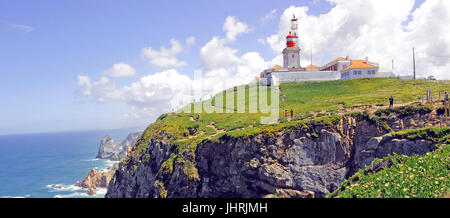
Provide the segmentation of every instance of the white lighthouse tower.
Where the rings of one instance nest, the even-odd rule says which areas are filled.
[[[291,20],[291,31],[286,38],[286,46],[287,46],[283,51],[283,67],[286,68],[301,68],[300,63],[300,49],[297,45],[298,38],[297,31],[297,19],[294,14],[294,16]]]
[[[296,37],[295,40],[298,45],[298,38],[297,31],[298,27],[297,23],[297,19],[294,14],[293,17],[291,20],[291,30],[292,34]]]

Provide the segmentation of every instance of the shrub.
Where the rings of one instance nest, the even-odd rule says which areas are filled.
[[[401,118],[418,114],[425,115],[423,114],[428,114],[432,112],[433,108],[432,106],[413,106],[409,105],[407,106],[396,107],[392,108],[380,109],[375,112],[375,115],[379,117],[384,116],[382,115],[388,116],[392,114],[394,114]]]

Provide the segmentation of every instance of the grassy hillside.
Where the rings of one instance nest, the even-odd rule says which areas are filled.
[[[314,82],[294,83],[296,82],[287,83],[283,83],[280,87],[282,94],[286,95],[286,100],[282,105],[283,109],[288,109],[292,108],[297,112],[302,113],[314,111],[337,111],[340,107],[347,108],[370,105],[389,105],[389,96],[393,96],[396,104],[408,102],[421,101],[421,96],[426,95],[426,91],[429,87],[436,99],[440,92],[450,91],[450,84],[433,83],[423,80],[403,80],[387,78],[376,78],[374,79],[358,79],[342,81]]]
[[[439,92],[450,91],[450,84],[438,83],[434,83],[423,80],[402,80],[390,78],[376,78],[374,79],[358,79],[342,81],[312,82],[300,82],[282,83],[278,90],[274,88],[277,94],[285,96],[284,100],[279,96],[279,121],[284,119],[284,111],[293,109],[295,114],[295,119],[313,118],[357,107],[372,105],[385,106],[389,104],[388,100],[391,95],[395,98],[395,104],[401,103],[420,102],[422,97],[426,94],[426,90],[430,88],[433,95],[437,98]],[[259,106],[256,113],[249,113],[250,109],[249,101],[253,99],[258,102],[260,93],[266,94],[269,103],[272,102],[269,94],[260,91],[257,95],[249,95],[249,87],[245,85],[245,95],[238,95],[235,89],[244,87],[239,87],[225,91],[208,100],[199,103],[188,105],[192,110],[192,113],[186,113],[179,111],[176,116],[180,119],[188,120],[190,116],[195,118],[197,113],[193,113],[194,107],[203,108],[203,113],[200,113],[202,123],[207,124],[213,122],[217,129],[222,129],[228,131],[250,127],[260,126],[260,116],[267,116],[267,113],[261,113]],[[237,112],[241,109],[236,106],[238,102],[245,102],[245,107],[243,112]],[[225,113],[206,113],[218,108],[223,110]],[[235,97],[233,102],[226,102],[227,95]],[[274,87],[268,87],[268,92]],[[217,102],[222,101],[222,106]]]
[[[327,197],[348,198],[407,198],[411,197],[426,198],[430,198],[443,197],[448,195],[450,184],[450,176],[448,173],[450,165],[450,147],[447,143],[449,142],[450,128],[426,128],[424,129],[403,131],[393,135],[402,138],[417,139],[415,138],[430,139],[437,141],[440,148],[423,156],[416,155],[409,157],[396,154],[382,159],[377,159],[369,166],[364,170],[360,170],[343,183],[336,191]],[[373,169],[382,165],[382,169],[377,172]]]

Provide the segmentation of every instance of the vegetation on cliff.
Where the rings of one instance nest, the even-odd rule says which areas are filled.
[[[450,181],[449,169],[450,165],[450,147],[447,143],[450,135],[450,128],[441,128],[431,127],[419,129],[403,131],[391,134],[396,138],[419,139],[427,139],[435,141],[440,148],[423,156],[414,155],[409,157],[402,155],[394,154],[382,159],[375,159],[370,166],[360,170],[342,183],[341,187],[334,192],[328,195],[328,197],[343,198],[408,198],[412,197],[416,198],[431,198],[444,197],[449,193]]]

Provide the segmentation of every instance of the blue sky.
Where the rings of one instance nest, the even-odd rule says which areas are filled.
[[[183,43],[184,49],[177,55],[178,59],[188,64],[178,69],[179,73],[192,78],[194,70],[201,68],[200,49],[214,37],[225,37],[223,26],[226,18],[231,16],[248,25],[248,31],[226,45],[237,50],[236,55],[240,56],[248,52],[256,52],[266,61],[272,60],[278,53],[270,43],[260,43],[256,39],[264,39],[280,32],[280,17],[285,10],[291,6],[308,6],[308,16],[315,17],[329,13],[337,4],[324,1],[298,1],[288,0],[271,1],[267,0],[187,1],[106,1],[101,0],[91,1],[78,0],[54,1],[44,0],[40,1],[2,0],[0,6],[0,98],[2,102],[0,109],[0,134],[118,128],[123,127],[144,126],[155,119],[156,114],[145,118],[145,123],[137,123],[122,116],[130,110],[130,104],[125,101],[114,101],[100,102],[80,94],[77,78],[80,74],[87,76],[93,81],[99,80],[103,72],[119,62],[127,63],[137,72],[137,76],[115,79],[117,86],[125,86],[138,80],[142,77],[166,70],[162,67],[149,65],[141,53],[144,46],[158,49],[162,46],[170,48],[170,40],[175,39]],[[195,44],[189,47],[184,45],[184,39],[195,36]],[[262,19],[272,11],[276,12],[271,19]],[[413,10],[419,7],[423,1],[416,1]]]

